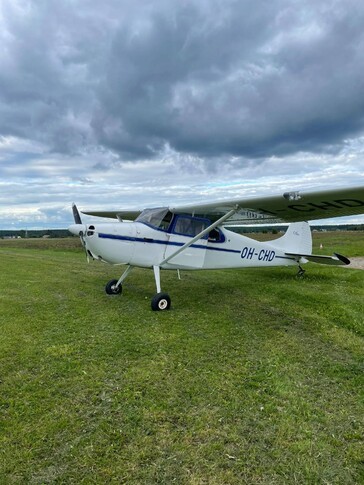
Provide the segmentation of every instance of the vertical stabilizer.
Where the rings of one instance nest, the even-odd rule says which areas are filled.
[[[285,234],[280,238],[270,243],[275,246],[275,247],[290,253],[305,254],[307,255],[312,254],[312,238],[310,226],[307,222],[298,222],[296,223],[291,223],[288,228]]]

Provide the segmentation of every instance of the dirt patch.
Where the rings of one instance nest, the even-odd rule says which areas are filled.
[[[347,268],[358,269],[364,269],[364,257],[352,257],[354,258],[349,258],[350,260],[350,265],[346,266]]]

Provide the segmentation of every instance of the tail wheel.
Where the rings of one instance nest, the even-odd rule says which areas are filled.
[[[122,290],[122,286],[121,284],[117,286],[116,285],[118,281],[119,280],[113,279],[115,280],[111,280],[106,284],[105,289],[106,293],[110,295],[116,295],[121,294]]]
[[[153,311],[162,311],[167,310],[170,308],[171,304],[171,300],[168,294],[166,293],[158,293],[152,298],[151,303],[151,307]]]

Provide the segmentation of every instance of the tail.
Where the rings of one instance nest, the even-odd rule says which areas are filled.
[[[317,255],[312,255],[312,238],[310,226],[307,222],[299,222],[290,224],[285,234],[280,238],[270,243],[276,247],[276,248],[284,251],[287,256],[291,256],[298,259],[296,259],[298,263],[303,263],[309,261],[322,264],[335,265],[349,265],[351,260],[335,252],[333,256]]]
[[[310,226],[307,222],[298,222],[290,224],[285,234],[281,237],[271,242],[275,247],[284,251],[288,253],[293,253],[305,255],[309,255],[312,254],[312,238]]]

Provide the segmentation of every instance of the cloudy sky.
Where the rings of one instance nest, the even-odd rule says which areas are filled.
[[[71,204],[74,200],[82,209],[129,209],[248,195],[266,195],[291,190],[364,185],[364,4],[361,0],[125,0],[0,0],[0,228],[63,228],[72,222]]]

